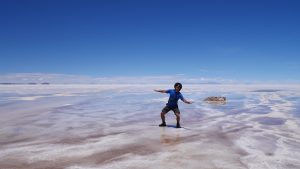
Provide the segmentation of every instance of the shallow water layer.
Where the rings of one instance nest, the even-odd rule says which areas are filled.
[[[183,168],[196,169],[227,169],[238,168],[245,169],[249,168],[254,169],[278,168],[289,169],[300,168],[300,134],[299,111],[300,90],[298,86],[260,85],[185,85],[182,92],[186,99],[190,99],[195,102],[190,105],[179,102],[182,128],[178,130],[174,127],[176,123],[174,114],[170,112],[166,116],[168,127],[159,128],[160,112],[168,98],[168,94],[156,93],[152,89],[167,89],[172,86],[161,85],[77,85],[19,86],[0,86],[0,168],[19,169],[27,168],[36,169],[42,168],[87,169],[116,169],[120,168],[137,169],[168,168],[179,169]],[[207,103],[202,100],[212,95],[227,97],[226,104]]]

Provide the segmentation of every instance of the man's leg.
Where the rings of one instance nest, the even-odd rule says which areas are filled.
[[[180,123],[180,113],[175,113],[176,117],[177,123],[176,127],[179,128],[181,128]]]
[[[176,116],[176,119],[177,123],[176,128],[181,128],[180,123],[180,112],[178,108],[176,108],[173,110]]]
[[[167,113],[161,112],[161,117],[162,123],[165,123],[165,114]]]
[[[162,123],[158,126],[162,127],[166,126],[165,118],[165,114],[169,113],[167,112],[171,110],[170,109],[167,105],[166,107],[164,107],[161,113],[161,117]]]
[[[165,118],[165,114],[167,113],[161,112],[161,118],[162,122],[159,126],[161,127],[166,126]]]

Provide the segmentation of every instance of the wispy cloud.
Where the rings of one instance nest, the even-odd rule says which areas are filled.
[[[179,82],[187,84],[201,84],[206,83],[204,84],[231,83],[235,83],[236,81],[229,79],[218,78],[198,77],[190,77],[186,75],[182,74],[171,75],[155,76],[128,76],[106,77],[97,77],[77,75],[59,74],[55,74],[33,73],[15,73],[11,74],[4,74],[0,75],[0,83],[22,83],[20,84],[36,83],[40,84],[40,83],[63,84],[168,84],[172,83]]]

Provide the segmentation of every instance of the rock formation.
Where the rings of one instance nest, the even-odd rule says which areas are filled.
[[[204,101],[215,102],[225,102],[226,101],[226,97],[222,97],[210,96],[211,97],[206,97],[208,98],[204,99]]]

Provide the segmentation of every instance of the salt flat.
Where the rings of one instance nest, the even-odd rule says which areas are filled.
[[[254,84],[250,85],[184,85],[181,91],[186,99],[190,99],[195,102],[190,105],[180,102],[181,118],[183,128],[179,129],[172,127],[176,123],[174,114],[170,111],[166,116],[166,120],[169,127],[161,128],[157,126],[160,122],[160,112],[168,99],[168,95],[154,92],[153,89],[170,89],[173,85],[152,85],[4,85],[0,86],[0,169],[21,169],[25,168],[36,169],[94,169],[98,168],[105,169],[150,169],[154,168],[161,169],[169,168],[176,169],[233,169],[295,169],[300,167],[300,89],[299,85]],[[225,96],[227,100],[226,104],[209,104],[202,100],[209,96]]]

